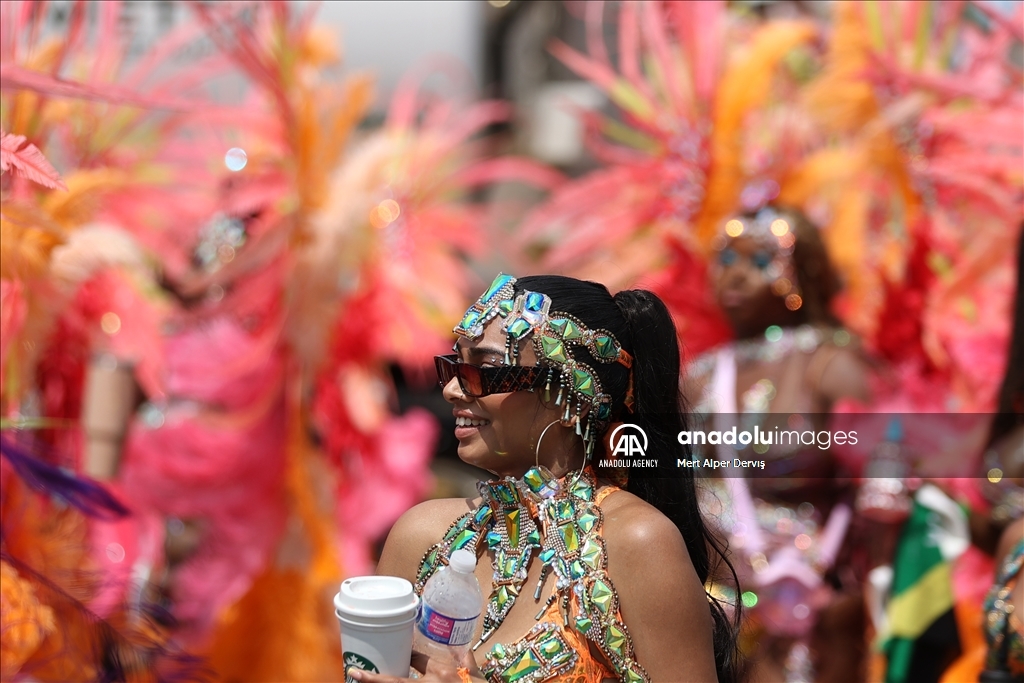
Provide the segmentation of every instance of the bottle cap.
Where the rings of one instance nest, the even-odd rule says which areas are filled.
[[[453,552],[450,557],[448,566],[455,571],[460,573],[467,574],[473,573],[475,569],[477,561],[476,555],[472,552],[464,549],[460,549]]]
[[[887,427],[885,440],[891,442],[897,443],[902,441],[903,437],[903,428],[902,423],[899,418],[892,418]]]

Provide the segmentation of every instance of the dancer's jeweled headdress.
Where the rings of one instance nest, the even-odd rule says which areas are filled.
[[[244,222],[238,218],[229,216],[223,213],[217,213],[200,230],[198,243],[193,253],[193,258],[197,266],[208,272],[215,272],[232,260],[235,256],[237,250],[244,246],[247,236]]]
[[[770,251],[774,259],[765,273],[770,280],[773,293],[783,298],[788,309],[795,311],[803,305],[802,295],[792,259],[796,238],[789,220],[786,216],[771,206],[763,206],[751,217],[735,217],[725,223],[713,243],[715,249],[721,251],[727,247],[731,238],[746,237],[752,239]]]
[[[599,435],[612,416],[612,397],[604,392],[599,378],[593,368],[574,358],[574,350],[584,346],[596,361],[603,363],[619,363],[631,370],[632,358],[611,332],[601,329],[591,330],[573,315],[551,311],[552,298],[540,292],[524,291],[514,296],[515,277],[501,272],[454,328],[454,333],[474,341],[482,335],[484,326],[497,317],[503,318],[502,328],[506,335],[505,364],[518,365],[521,343],[530,335],[540,365],[550,368],[545,388],[545,400],[549,400],[553,381],[558,380],[554,405],[563,406],[563,421],[576,416],[576,432],[583,438],[588,456],[592,453]],[[630,409],[632,402],[632,376],[624,405]],[[589,408],[587,415],[581,415],[585,406]]]

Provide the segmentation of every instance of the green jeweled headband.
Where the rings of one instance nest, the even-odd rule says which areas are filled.
[[[496,317],[503,318],[502,330],[506,332],[506,365],[518,365],[521,342],[533,334],[533,345],[540,362],[551,369],[545,388],[545,401],[549,400],[552,381],[556,373],[561,377],[554,405],[563,406],[563,420],[569,420],[575,408],[577,433],[584,438],[588,455],[592,453],[598,431],[611,419],[612,397],[604,393],[598,376],[590,366],[574,359],[573,348],[586,347],[596,361],[603,363],[617,362],[628,368],[632,367],[632,356],[625,351],[611,332],[601,329],[591,330],[571,314],[550,311],[551,298],[543,293],[524,291],[513,299],[516,277],[502,273],[498,275],[481,297],[469,308],[453,332],[473,341],[482,336],[484,326]],[[584,404],[590,407],[584,429],[580,418]],[[631,392],[627,392],[627,404],[631,404]]]

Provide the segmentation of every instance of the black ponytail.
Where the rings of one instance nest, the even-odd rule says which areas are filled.
[[[648,436],[651,452],[661,454],[677,454],[680,459],[691,459],[689,448],[678,443],[677,434],[688,429],[687,418],[679,386],[680,370],[680,353],[674,324],[666,305],[654,294],[645,290],[624,290],[614,295],[614,301],[626,321],[633,341],[635,407],[629,421],[638,424]],[[711,575],[719,575],[723,564],[735,585],[736,576],[721,542],[707,527],[700,512],[693,470],[681,467],[678,479],[630,477],[627,489],[661,511],[679,527],[698,577],[706,584]],[[737,637],[740,607],[737,602],[734,620],[730,620],[724,608],[716,598],[708,594],[714,625],[714,642],[716,666],[719,682],[724,683],[737,680]]]
[[[609,330],[633,357],[634,406],[632,415],[625,412],[624,400],[629,382],[629,371],[618,363],[606,364],[593,362],[583,348],[573,355],[597,371],[605,392],[612,396],[614,413],[621,419],[639,425],[648,436],[648,452],[664,457],[687,459],[691,457],[689,447],[678,444],[678,433],[687,429],[687,418],[679,386],[681,361],[676,329],[666,305],[654,294],[644,290],[626,290],[612,297],[604,285],[558,276],[532,276],[519,279],[516,284],[517,293],[523,290],[542,292],[552,298],[552,310],[572,314],[592,329]],[[697,575],[703,583],[723,574],[736,585],[736,575],[725,554],[722,543],[707,527],[700,512],[693,470],[681,468],[673,478],[630,476],[626,489],[658,509],[676,525],[684,540]],[[708,595],[714,626],[713,637],[718,678],[721,683],[730,683],[738,679],[737,638],[740,606],[737,602],[732,620],[718,599]]]

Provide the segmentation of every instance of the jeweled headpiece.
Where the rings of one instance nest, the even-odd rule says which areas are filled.
[[[524,291],[514,296],[515,277],[503,273],[498,275],[481,297],[470,307],[453,332],[473,341],[482,336],[484,326],[497,317],[503,318],[502,328],[506,335],[505,364],[518,365],[521,344],[530,336],[540,365],[549,367],[549,375],[545,387],[545,401],[549,400],[553,382],[557,381],[555,405],[563,407],[563,420],[568,421],[575,413],[577,433],[583,438],[588,456],[592,454],[598,436],[610,420],[612,413],[612,397],[604,392],[599,377],[592,367],[574,358],[574,350],[585,347],[598,363],[619,363],[631,370],[633,360],[610,331],[599,329],[592,330],[570,314],[551,311],[552,298],[540,292]],[[631,409],[632,391],[627,391],[626,407]],[[590,407],[586,416],[582,416],[584,406]],[[629,384],[632,389],[632,373]]]
[[[199,240],[192,255],[197,266],[208,272],[215,272],[235,258],[237,250],[245,244],[247,236],[244,222],[238,218],[228,216],[222,213],[217,213],[200,229]]]
[[[753,217],[736,217],[727,221],[713,243],[714,248],[720,251],[727,247],[731,238],[746,237],[754,240],[769,250],[773,255],[772,263],[767,267],[767,275],[770,279],[773,293],[783,298],[788,309],[794,311],[799,309],[804,303],[792,259],[796,238],[789,221],[784,215],[768,205],[757,211]]]

